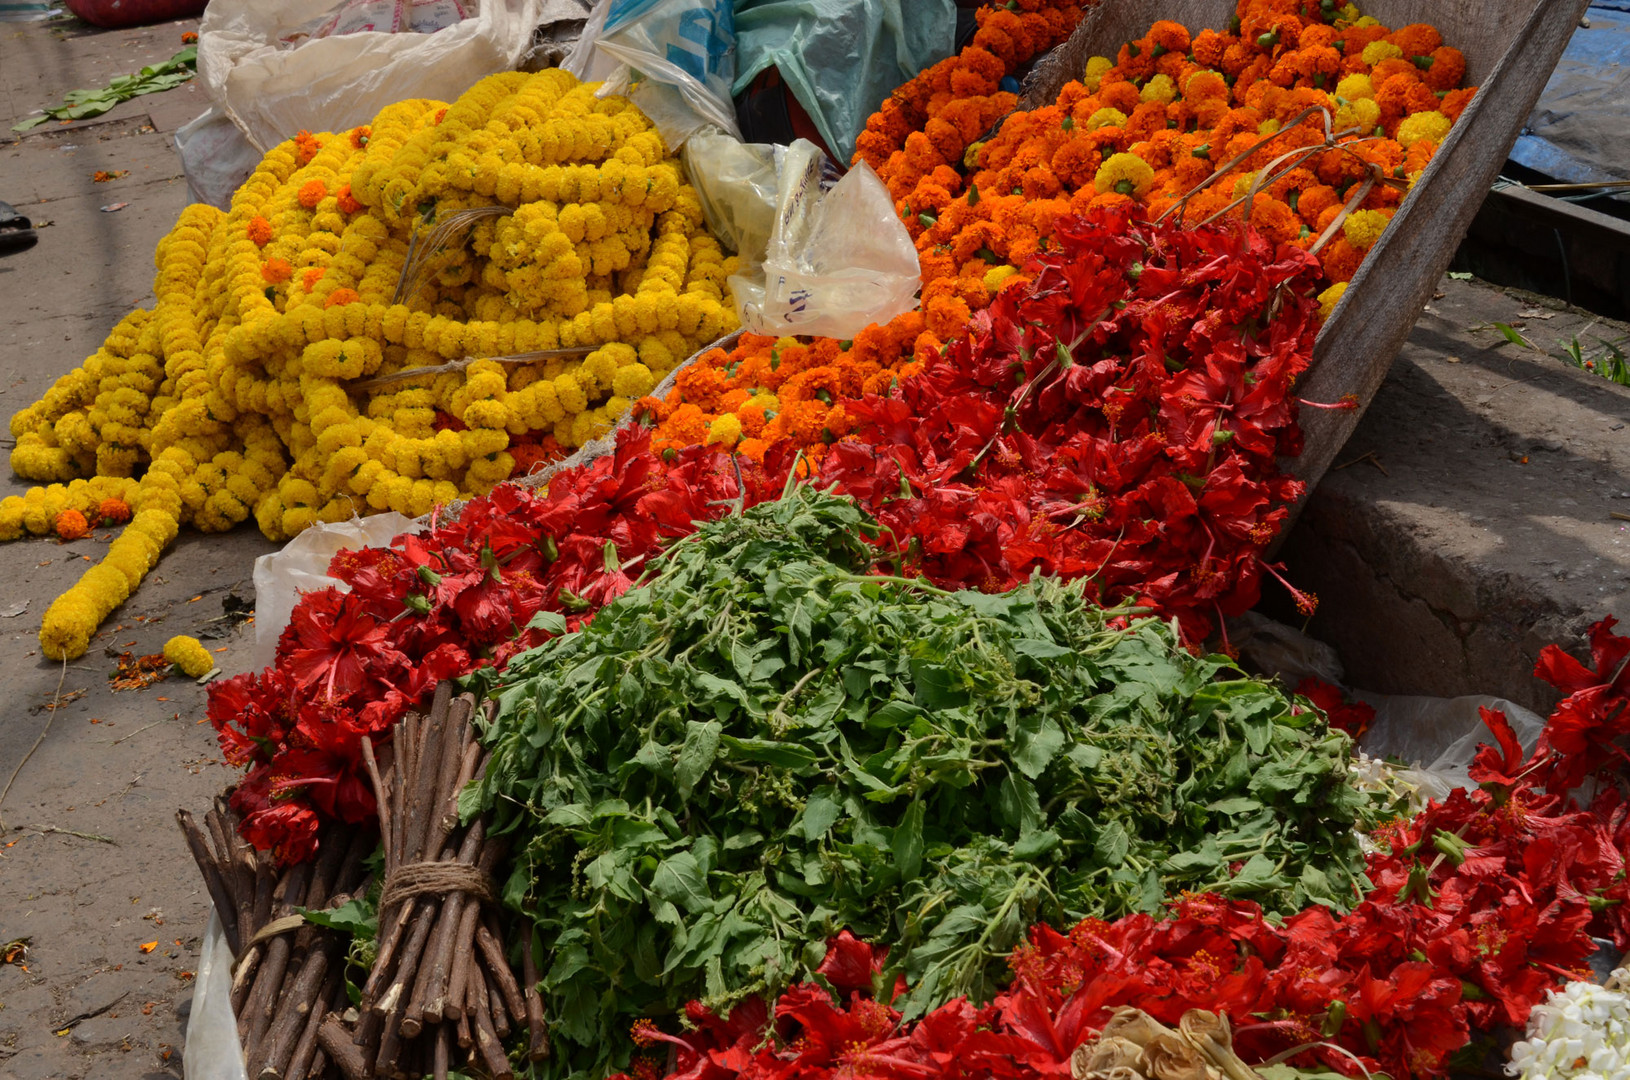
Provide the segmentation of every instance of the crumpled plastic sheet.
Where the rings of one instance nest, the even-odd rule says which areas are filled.
[[[1599,0],[1588,9],[1589,27],[1577,29],[1511,152],[1510,160],[1566,183],[1587,183],[1630,179],[1630,0]],[[1630,193],[1620,193],[1614,198],[1630,202]]]

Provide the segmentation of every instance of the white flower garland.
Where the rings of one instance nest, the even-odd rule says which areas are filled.
[[[1506,1073],[1521,1080],[1620,1080],[1630,1077],[1630,994],[1587,982],[1575,982],[1549,994],[1545,1002],[1534,1007],[1528,1021],[1528,1039],[1514,1044]],[[1630,976],[1630,970],[1615,970],[1610,983],[1621,986]]]

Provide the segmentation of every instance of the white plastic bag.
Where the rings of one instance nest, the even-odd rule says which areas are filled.
[[[1475,787],[1467,772],[1480,744],[1494,745],[1496,739],[1480,718],[1480,706],[1504,712],[1526,753],[1532,751],[1546,720],[1525,708],[1500,698],[1472,695],[1450,699],[1429,697],[1380,695],[1359,691],[1351,695],[1376,709],[1376,716],[1358,745],[1372,757],[1402,759],[1439,782],[1429,793],[1435,798],[1444,798],[1453,787]]]
[[[335,586],[346,592],[346,587],[326,573],[334,556],[341,551],[386,546],[398,535],[419,532],[428,526],[428,519],[410,519],[394,511],[335,524],[317,523],[301,533],[278,551],[256,559],[253,574],[255,590],[255,640],[249,670],[258,671],[274,663],[277,641],[288,624],[300,594]]]
[[[247,1080],[244,1058],[231,1005],[231,993],[233,960],[216,909],[211,905],[197,969],[183,1052],[183,1074],[190,1080]]]
[[[198,61],[199,78],[214,103],[241,128],[262,153],[300,131],[342,131],[367,123],[386,105],[415,97],[451,101],[486,75],[514,69],[530,47],[534,28],[551,20],[551,12],[565,11],[572,17],[583,17],[577,0],[483,0],[479,14],[431,34],[362,31],[307,38],[291,49],[284,40],[333,15],[334,0],[212,0],[201,22]]]
[[[770,335],[816,335],[849,339],[869,324],[886,322],[916,306],[915,295],[920,285],[917,252],[884,183],[866,163],[859,163],[828,189],[823,189],[824,153],[806,140],[797,140],[788,147],[779,169],[776,212],[761,271],[729,278],[742,325],[751,333]]]
[[[182,162],[190,196],[194,202],[206,203],[223,210],[229,209],[231,197],[261,162],[262,156],[237,126],[219,109],[212,107],[176,131],[174,142]]]
[[[676,149],[691,135],[707,125],[739,137],[731,91],[736,71],[732,0],[598,0],[577,45],[562,67],[584,81],[603,81],[602,94],[627,94],[651,119],[670,147]]]

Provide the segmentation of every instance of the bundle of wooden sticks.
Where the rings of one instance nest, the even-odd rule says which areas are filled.
[[[515,1075],[502,1043],[514,1032],[527,1031],[526,1053],[533,1061],[548,1057],[549,1046],[533,957],[523,948],[521,980],[509,963],[497,914],[494,872],[503,854],[502,841],[486,837],[486,818],[459,826],[457,793],[484,770],[487,756],[474,737],[472,697],[453,698],[450,684],[442,684],[425,716],[407,715],[382,754],[365,738],[362,751],[378,803],[379,835],[384,854],[375,954],[358,1009],[349,1008],[342,981],[344,936],[309,926],[280,933],[274,918],[299,906],[321,908],[367,892],[361,861],[375,846],[373,830],[333,827],[323,837],[315,863],[292,867],[277,880],[271,855],[247,848],[219,803],[206,819],[222,859],[184,812],[180,815],[238,961],[234,999],[251,1080],[314,1079],[337,1072],[348,1080],[433,1076],[443,1080],[453,1067],[503,1080]]]
[[[326,1074],[328,1062],[317,1041],[320,1022],[329,1011],[345,1007],[344,979],[346,936],[309,924],[295,910],[337,907],[368,890],[371,880],[362,862],[375,846],[372,830],[329,826],[320,837],[318,858],[279,871],[270,853],[257,852],[237,833],[237,820],[220,797],[205,817],[206,835],[186,809],[176,815],[210,892],[228,944],[234,956],[232,1002],[249,1077],[259,1080],[313,1080]]]

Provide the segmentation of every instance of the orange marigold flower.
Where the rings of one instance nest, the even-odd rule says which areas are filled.
[[[277,257],[270,257],[263,265],[261,269],[261,277],[270,284],[275,285],[288,281],[292,277],[293,267],[287,260]]]
[[[1221,66],[1224,52],[1231,44],[1237,43],[1237,38],[1211,29],[1205,29],[1193,37],[1191,43],[1191,51],[1197,63],[1207,68],[1217,68]]]
[[[1442,36],[1436,28],[1424,23],[1418,23],[1405,26],[1392,32],[1386,39],[1401,49],[1409,57],[1429,55],[1443,44]]]
[[[361,298],[357,291],[350,288],[343,287],[333,291],[324,302],[325,308],[360,302]]]
[[[1453,121],[1458,119],[1474,98],[1477,91],[1477,87],[1449,90],[1437,109]]]
[[[87,536],[90,532],[90,526],[83,514],[79,510],[69,509],[58,514],[54,522],[55,531],[63,540],[75,540]]]
[[[1448,91],[1456,89],[1460,84],[1466,73],[1466,64],[1463,54],[1457,49],[1447,46],[1440,46],[1427,57],[1422,79],[1433,91]],[[1417,61],[1417,67],[1422,62]]]
[[[306,183],[299,188],[297,194],[297,200],[301,206],[307,209],[315,209],[328,195],[327,187],[322,180],[314,179]]]
[[[300,130],[294,138],[297,163],[302,166],[308,164],[322,148],[322,142],[308,131]]]
[[[181,39],[183,44],[196,44],[199,40],[199,36],[197,32],[191,31],[187,31],[182,34]]]
[[[338,209],[343,213],[348,214],[356,213],[363,208],[363,204],[353,196],[351,185],[347,183],[341,187],[336,196]]]
[[[247,224],[246,233],[248,238],[259,247],[263,247],[271,241],[274,235],[272,226],[269,220],[256,214]]]
[[[1350,281],[1363,261],[1364,253],[1356,248],[1343,236],[1338,235],[1323,250],[1319,256],[1327,278],[1333,283],[1337,283]]]
[[[353,147],[361,149],[366,147],[371,136],[371,127],[366,124],[350,130],[349,138]]]
[[[320,267],[311,267],[306,270],[302,276],[302,284],[305,291],[309,293],[323,277],[326,272],[326,268]]]
[[[1263,197],[1260,193],[1251,206],[1249,223],[1262,235],[1275,243],[1289,243],[1299,236],[1303,223],[1287,204],[1276,198]]]
[[[101,501],[97,510],[97,515],[104,526],[124,524],[132,519],[132,508],[122,499],[115,497],[110,497]]]

